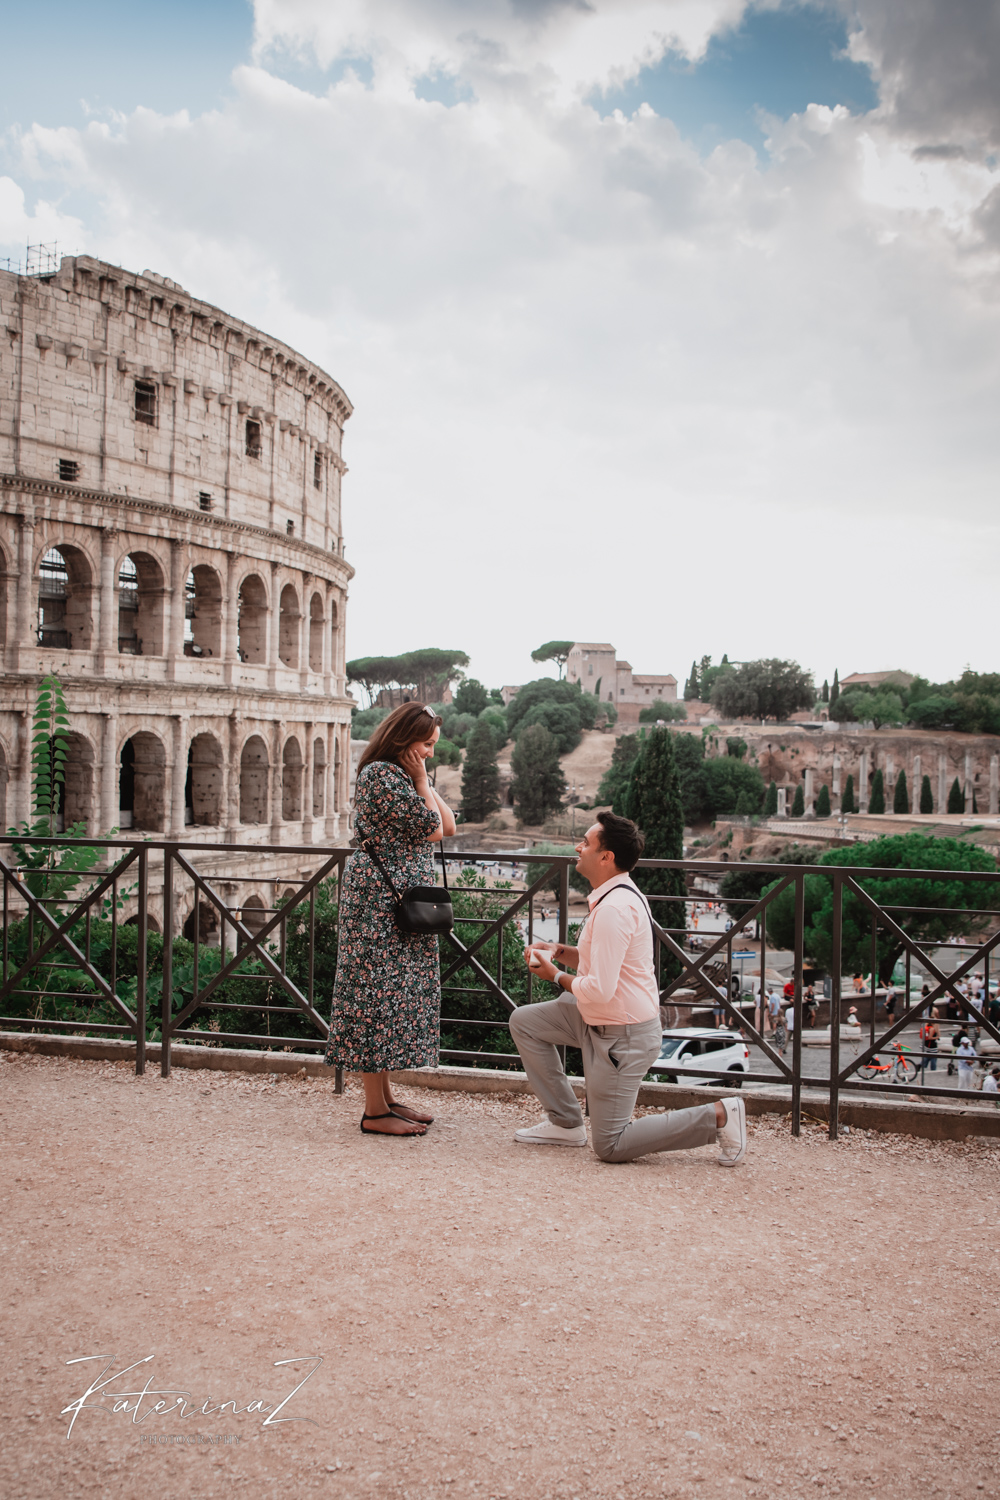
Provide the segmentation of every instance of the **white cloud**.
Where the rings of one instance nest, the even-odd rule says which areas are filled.
[[[258,5],[260,64],[236,71],[232,102],[197,119],[140,111],[113,124],[27,135],[22,174],[60,175],[94,205],[86,226],[90,248],[124,264],[151,265],[323,361],[357,404],[347,439],[347,553],[358,569],[349,620],[353,655],[439,640],[473,652],[473,670],[492,683],[530,672],[529,648],[561,633],[614,640],[639,671],[666,667],[682,678],[693,655],[797,654],[822,677],[892,658],[937,675],[991,659],[989,571],[995,552],[996,399],[1000,369],[994,259],[980,221],[999,177],[982,159],[915,159],[891,109],[862,120],[818,106],[771,126],[769,158],[733,141],[704,159],[652,110],[603,120],[582,102],[582,85],[663,46],[658,24],[693,54],[738,6],[481,4],[452,3],[324,5]],[[277,46],[315,47],[324,62],[355,51],[376,64],[371,88],[350,73],[318,98],[272,75],[265,61]],[[473,98],[451,109],[416,98],[411,80],[437,66],[474,80]],[[928,609],[954,589],[959,608]]]

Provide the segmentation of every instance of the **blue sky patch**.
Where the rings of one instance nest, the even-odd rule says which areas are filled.
[[[668,54],[657,67],[645,69],[624,88],[591,96],[590,102],[605,116],[617,108],[630,115],[644,102],[675,123],[682,134],[706,151],[735,136],[759,148],[765,139],[758,118],[761,110],[784,119],[814,103],[830,106],[844,104],[856,113],[874,108],[879,98],[869,70],[844,56],[848,31],[842,19],[820,8],[798,5],[775,11],[750,11],[739,28],[712,39],[702,60],[694,64],[676,54]]]

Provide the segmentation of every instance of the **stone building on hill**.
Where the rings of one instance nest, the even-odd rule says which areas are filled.
[[[294,350],[149,271],[138,275],[85,256],[63,258],[57,272],[39,277],[0,272],[0,572],[4,691],[0,714],[0,807],[7,827],[30,816],[30,718],[38,680],[53,672],[64,684],[70,712],[70,749],[61,815],[63,822],[210,843],[306,844],[334,842],[346,832],[351,704],[344,691],[344,630],[348,580],[341,519],[342,437],[352,406],[336,381]],[[268,906],[274,883],[254,898]]]
[[[621,723],[638,723],[640,710],[656,701],[675,702],[677,698],[677,679],[671,674],[634,674],[630,663],[618,659],[615,647],[607,643],[575,643],[569,653],[566,669],[567,680],[580,683],[583,691],[592,693],[602,701],[614,703]]]

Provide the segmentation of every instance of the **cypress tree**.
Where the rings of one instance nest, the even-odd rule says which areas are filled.
[[[919,803],[919,810],[921,814],[932,814],[934,810],[933,797],[931,783],[929,776],[925,774],[922,779]]]
[[[492,813],[500,809],[499,776],[495,743],[488,720],[478,719],[468,736],[462,778],[462,810],[466,822],[483,822]]]
[[[910,808],[905,770],[901,770],[895,784],[893,800],[893,814],[909,814]]]
[[[845,813],[853,813],[857,811],[854,793],[854,780],[853,775],[849,775],[847,779],[844,791],[841,800],[841,811]]]
[[[544,725],[536,723],[524,728],[519,736],[512,757],[512,790],[521,821],[528,824],[538,824],[543,822],[548,813],[560,807],[566,790],[565,779],[561,769],[556,738]]]
[[[947,814],[961,814],[965,812],[965,799],[958,778],[956,777],[950,790],[947,802]]]
[[[885,810],[884,781],[883,773],[881,769],[875,771],[869,802],[869,812],[873,814],[883,814]]]
[[[825,783],[821,785],[816,801],[815,810],[818,817],[825,818],[831,816],[831,806],[830,795],[828,786]]]
[[[840,695],[839,674],[836,668],[831,689],[829,701],[831,708],[838,699]]]
[[[829,703],[830,697],[830,690],[828,681],[824,680],[821,693],[821,698],[824,703]]]
[[[699,697],[699,684],[697,668],[697,663],[693,660],[690,675],[684,687],[684,700],[697,700]]]
[[[765,815],[770,816],[776,816],[778,808],[778,790],[775,782],[771,780],[768,786],[765,799],[764,810]]]
[[[804,816],[805,809],[803,787],[800,782],[796,787],[792,805],[791,814],[792,817],[800,818]]]
[[[654,728],[646,738],[632,769],[624,801],[624,813],[639,826],[645,837],[644,857],[656,859],[682,859],[684,816],[672,734],[666,728]],[[683,897],[687,892],[683,872],[673,869],[638,871],[634,876],[636,883],[647,895]],[[686,926],[686,907],[680,903],[653,902],[653,915],[663,928],[683,930]]]

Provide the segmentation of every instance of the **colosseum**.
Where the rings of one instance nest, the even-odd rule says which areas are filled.
[[[336,381],[300,354],[150,271],[135,274],[88,257],[63,258],[56,274],[28,277],[0,271],[0,468],[4,493],[0,550],[5,687],[0,713],[0,791],[6,828],[30,817],[30,714],[41,677],[56,673],[65,687],[72,729],[59,826],[83,822],[93,834],[114,828],[194,843],[284,845],[334,844],[346,833],[350,710],[344,682],[344,626],[348,582],[341,518],[342,437],[352,406]],[[278,880],[293,875],[296,862],[262,854],[252,905],[272,906]]]

